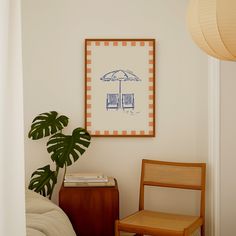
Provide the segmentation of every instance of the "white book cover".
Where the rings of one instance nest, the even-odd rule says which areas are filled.
[[[65,182],[106,182],[108,181],[108,177],[99,172],[100,173],[80,173],[76,172],[78,173],[69,173],[65,175],[64,183]]]
[[[64,180],[64,187],[111,187],[115,186],[115,181],[113,177],[108,177],[108,181],[106,182],[76,182],[78,181],[74,182],[65,182]]]
[[[90,179],[86,178],[74,178],[64,179],[64,182],[108,182],[108,177],[104,177],[102,178],[88,178]]]
[[[103,178],[104,176],[104,174],[99,172],[90,173],[80,172],[82,173],[78,172],[74,172],[76,173],[66,173],[65,178]]]

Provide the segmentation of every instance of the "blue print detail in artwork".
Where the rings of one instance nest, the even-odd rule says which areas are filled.
[[[134,109],[134,95],[133,93],[131,94],[122,94],[122,108],[125,109],[130,108]]]
[[[119,93],[107,93],[106,104],[106,108],[107,110],[112,109],[118,110],[119,109],[134,109],[135,105],[135,102],[134,93],[122,94],[121,84],[122,82],[131,81],[141,81],[141,79],[132,72],[128,70],[124,70],[120,69],[121,70],[117,70],[109,72],[103,75],[100,79],[105,82],[112,81],[118,81],[119,83]]]
[[[106,105],[107,110],[110,109],[118,109],[119,107],[119,94],[107,94]]]

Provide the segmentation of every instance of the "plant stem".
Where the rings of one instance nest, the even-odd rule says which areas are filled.
[[[57,185],[57,180],[59,172],[60,167],[57,165],[56,164],[56,169],[55,174],[56,182],[54,183],[53,184],[51,193],[49,197],[50,201],[52,196],[56,183]]]
[[[64,173],[63,177],[63,181],[64,181],[66,173],[67,167],[66,162],[65,164]]]

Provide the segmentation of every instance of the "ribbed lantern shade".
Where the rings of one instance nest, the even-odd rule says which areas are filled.
[[[208,54],[219,59],[223,60],[227,60],[236,61],[236,0],[190,0],[187,17],[188,28],[190,32],[195,43]]]

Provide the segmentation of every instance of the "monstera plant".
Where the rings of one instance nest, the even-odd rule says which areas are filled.
[[[57,182],[57,178],[59,174],[60,169],[64,169],[66,172],[66,167],[72,165],[86,150],[89,147],[91,138],[88,132],[83,128],[78,128],[74,129],[71,135],[66,135],[62,133],[63,128],[68,125],[69,118],[63,115],[59,116],[56,111],[50,111],[52,112],[43,113],[35,117],[32,123],[31,128],[29,132],[28,137],[34,139],[32,140],[37,140],[42,138],[49,137],[47,144],[47,152],[51,155],[51,159],[55,164],[55,168],[56,169],[52,170],[49,164],[45,166],[37,169],[36,171],[32,173],[30,182],[28,188],[37,192],[44,196],[48,196],[50,200],[51,199],[54,188]]]

